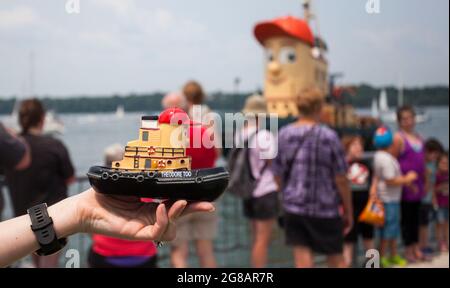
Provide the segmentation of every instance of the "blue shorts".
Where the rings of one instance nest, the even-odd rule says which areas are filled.
[[[385,215],[385,222],[384,226],[380,230],[380,235],[381,239],[390,240],[394,240],[400,238],[400,203],[384,203]]]
[[[447,207],[439,207],[437,213],[437,219],[438,223],[442,223],[441,224],[449,221],[449,208]]]

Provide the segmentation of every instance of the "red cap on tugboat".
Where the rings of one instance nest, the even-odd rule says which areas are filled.
[[[187,124],[191,123],[189,117],[185,111],[179,108],[171,108],[162,112],[159,117],[159,123],[162,124],[168,124],[177,125]]]
[[[286,16],[288,17],[277,18],[271,21],[263,22],[256,25],[254,30],[254,34],[257,40],[263,45],[265,41],[269,38],[277,36],[285,36],[294,38],[304,42],[314,47],[314,36],[310,27],[307,22],[301,19],[290,16]]]

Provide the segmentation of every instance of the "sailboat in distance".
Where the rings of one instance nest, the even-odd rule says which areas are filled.
[[[19,111],[21,103],[26,98],[31,98],[35,97],[35,56],[34,52],[30,52],[29,57],[28,76],[26,79],[23,89],[22,95],[17,95],[14,104],[13,109],[9,117],[5,120],[5,124],[10,128],[16,131],[20,131],[19,122]],[[48,110],[45,116],[43,130],[43,134],[52,136],[61,135],[65,132],[65,128],[63,123],[54,110]]]
[[[387,123],[397,123],[397,114],[396,110],[389,108],[388,95],[386,89],[382,89],[378,98],[374,98],[372,101],[371,113],[374,118],[379,118],[382,122]],[[416,123],[421,124],[429,121],[430,119],[429,115],[423,109],[418,109],[416,112]],[[398,103],[399,107],[404,105],[404,97],[403,90],[401,87],[398,91]]]
[[[115,113],[116,118],[121,119],[125,116],[125,110],[123,105],[119,105],[119,107],[118,105]]]

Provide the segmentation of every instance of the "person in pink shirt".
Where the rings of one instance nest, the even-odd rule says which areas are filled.
[[[129,241],[101,235],[94,234],[92,237],[93,241],[88,260],[90,267],[95,268],[157,268],[157,248],[153,241]],[[120,145],[114,145],[109,147],[105,151],[105,164],[110,166],[113,161],[121,160],[123,156],[124,150]],[[151,202],[151,199],[142,199],[143,202]]]
[[[438,212],[437,217],[438,221],[437,230],[437,234],[441,252],[448,252],[449,234],[449,178],[448,153],[445,153],[439,158],[438,163],[438,169],[436,174],[435,189],[435,203],[438,208]]]

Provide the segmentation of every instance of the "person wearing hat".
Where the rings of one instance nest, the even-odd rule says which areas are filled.
[[[309,87],[315,87],[321,90],[322,94],[326,94],[328,89],[327,76],[327,62],[320,53],[320,49],[316,47],[315,38],[311,29],[306,21],[294,17],[288,16],[257,24],[254,30],[254,34],[259,43],[266,49],[266,57],[265,96],[269,112],[278,114],[281,118],[285,118],[289,116],[298,116],[299,112],[296,105],[296,98],[301,91]]]
[[[235,145],[241,145],[248,141],[248,148],[243,149],[249,149],[248,158],[250,166],[250,172],[256,181],[255,189],[252,192],[251,197],[243,201],[244,216],[251,221],[252,241],[251,263],[254,268],[264,268],[267,264],[268,247],[270,244],[271,236],[278,214],[278,197],[277,186],[272,172],[270,168],[271,163],[271,159],[275,158],[278,150],[276,137],[268,130],[262,128],[267,112],[266,101],[259,95],[253,95],[248,98],[242,111],[246,118],[245,124],[240,133],[236,133]]]
[[[397,240],[400,236],[400,205],[402,194],[402,187],[410,185],[416,180],[418,176],[415,172],[411,172],[405,175],[402,174],[398,160],[395,157],[395,147],[393,144],[393,133],[387,127],[381,127],[376,130],[374,137],[374,144],[377,150],[374,157],[374,182],[376,185],[377,197],[383,202],[385,213],[385,221],[384,225],[380,230],[380,238],[381,236],[380,246],[381,266],[385,268],[393,266],[405,266],[408,262],[398,254],[397,247]],[[390,249],[390,257],[387,257],[387,250]]]

